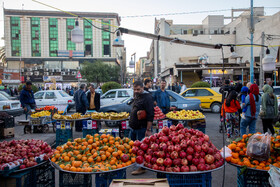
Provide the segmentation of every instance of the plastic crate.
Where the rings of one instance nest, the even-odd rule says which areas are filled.
[[[65,143],[69,140],[72,140],[73,138],[73,136],[72,129],[56,129],[56,146],[61,145]]]
[[[8,187],[12,186],[21,187],[50,187],[55,186],[55,173],[54,168],[49,165],[49,163],[45,163],[45,164],[39,166],[33,169],[27,170],[26,171],[10,175],[9,177],[0,177],[0,186],[3,187]]]
[[[87,137],[86,136],[87,134],[88,136],[88,134],[93,136],[94,134],[98,133],[98,130],[96,129],[83,129],[83,138]]]
[[[8,117],[0,119],[0,120],[4,122],[3,124],[2,122],[2,127],[7,128],[15,127],[14,119],[15,118],[11,116],[9,117]],[[1,123],[0,126],[1,128]]]
[[[203,127],[200,127],[196,129],[200,131],[202,131],[205,135],[205,129],[207,128]]]
[[[96,174],[95,183],[95,187],[109,187],[109,186],[113,179],[126,179],[126,169],[122,169],[122,170],[115,171],[108,173],[100,174]]]
[[[77,174],[71,173],[60,171],[59,172],[59,186],[68,187],[91,187],[92,185],[92,176],[89,174]]]
[[[211,172],[207,173],[199,174],[190,174],[186,175],[176,174],[165,174],[158,172],[157,174],[157,178],[167,178],[168,182],[171,187],[187,186],[202,187],[211,187],[212,179]]]
[[[258,186],[265,187],[270,187],[269,180],[269,173],[266,171],[258,171],[247,169],[241,175],[241,169],[239,168],[237,168],[237,181],[238,187],[260,187]]]
[[[130,130],[128,129],[121,129],[119,132],[119,137],[123,138],[124,137],[129,137],[130,135]]]

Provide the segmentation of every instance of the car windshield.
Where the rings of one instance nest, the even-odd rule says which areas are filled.
[[[131,97],[130,97],[122,101],[120,102],[123,103],[124,103],[133,98]]]
[[[273,89],[274,91],[275,96],[276,95],[280,95],[280,88],[275,88]]]
[[[7,98],[11,97],[9,94],[4,91],[1,91],[1,95],[2,94],[7,97],[9,97]]]
[[[172,95],[173,97],[173,94],[177,96],[178,97],[179,97],[183,99],[185,99],[185,98],[175,92],[171,91],[168,91],[169,95]]]
[[[5,101],[10,100],[8,98],[1,94],[0,95],[0,101]]]
[[[72,97],[65,92],[65,91],[59,91],[60,95],[63,97]]]

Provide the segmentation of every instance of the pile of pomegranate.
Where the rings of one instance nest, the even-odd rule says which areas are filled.
[[[173,125],[169,128],[165,126],[160,132],[149,137],[144,138],[142,142],[138,141],[134,141],[134,146],[132,152],[137,155],[136,160],[137,164],[144,164],[144,166],[152,169],[157,170],[169,172],[191,172],[211,170],[220,167],[224,164],[224,160],[221,155],[220,151],[215,147],[209,139],[209,136],[198,130],[184,128],[184,126],[180,123],[176,126]]]
[[[34,166],[38,164],[37,162],[39,162],[43,160],[47,160],[52,156],[53,152],[50,145],[49,145],[45,142],[41,140],[38,140],[31,139],[27,140],[18,140],[6,141],[0,142],[0,170],[8,170],[12,169],[16,167],[19,167],[19,169],[22,169]]]
[[[165,114],[163,114],[162,110],[157,106],[155,107],[154,108],[154,120],[164,119],[165,118]]]

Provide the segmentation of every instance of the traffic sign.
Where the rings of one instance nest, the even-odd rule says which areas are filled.
[[[76,77],[77,78],[82,78],[82,76],[79,70]]]

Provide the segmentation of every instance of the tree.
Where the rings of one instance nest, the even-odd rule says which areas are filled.
[[[85,62],[81,70],[81,72],[82,76],[86,78],[88,82],[95,82],[98,84],[102,82],[113,81],[117,81],[119,80],[120,68],[116,66],[107,65],[101,61],[94,62],[96,63]]]
[[[2,63],[5,64],[6,62],[6,54],[5,47],[4,46],[0,48],[0,61],[4,62]]]
[[[111,81],[112,82],[108,82],[104,84],[103,84],[101,88],[103,93],[105,93],[109,90],[113,89],[117,89],[121,88],[121,85],[119,83]]]
[[[196,83],[192,84],[191,88],[202,87],[209,87],[210,89],[210,84],[206,82],[201,81],[197,81],[199,82],[194,82]]]
[[[39,90],[36,86],[32,84],[32,89],[35,94],[38,90]],[[19,94],[23,88],[23,86],[26,84],[21,84],[18,88]]]

